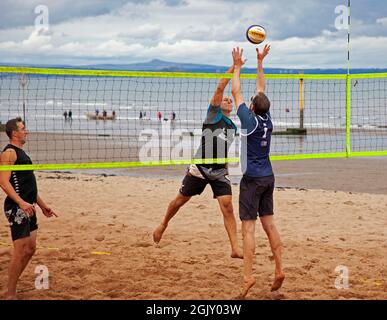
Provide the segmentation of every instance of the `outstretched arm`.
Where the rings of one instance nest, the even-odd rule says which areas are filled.
[[[224,78],[220,80],[212,98],[210,102],[211,105],[214,106],[220,106],[221,103],[223,98],[223,94],[226,87],[231,79],[232,78]],[[232,66],[225,72],[228,73],[233,73],[234,71],[234,66]]]
[[[243,60],[243,49],[239,49],[239,47],[233,49],[232,54],[234,66],[234,71],[232,83],[232,94],[234,98],[236,109],[237,111],[239,107],[244,101],[244,99],[241,90],[241,86],[240,75],[241,69],[246,60]]]
[[[267,54],[269,53],[270,49],[270,45],[265,45],[263,52],[261,54],[258,48],[256,48],[257,56],[257,63],[258,61],[257,72],[256,91],[257,94],[261,92],[264,93],[265,91],[266,84],[265,83],[265,78],[263,68],[263,61]]]

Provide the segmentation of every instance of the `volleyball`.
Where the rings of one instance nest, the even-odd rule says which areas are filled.
[[[253,25],[249,27],[246,32],[246,36],[248,41],[254,44],[259,44],[263,42],[266,38],[266,32],[265,28],[259,25]]]

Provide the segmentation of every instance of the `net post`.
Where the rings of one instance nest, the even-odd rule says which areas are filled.
[[[300,100],[300,129],[303,129],[304,127],[304,79],[302,78],[300,78],[299,82]]]
[[[346,152],[347,158],[351,157],[351,127],[350,129],[351,123],[351,81],[352,77],[349,75],[347,75],[346,80]]]

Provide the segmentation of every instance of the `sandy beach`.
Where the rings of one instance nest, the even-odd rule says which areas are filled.
[[[38,251],[23,274],[18,287],[20,299],[233,299],[238,295],[242,276],[242,260],[231,259],[228,241],[221,214],[209,188],[199,197],[193,198],[174,218],[159,245],[153,245],[152,232],[161,220],[169,201],[175,196],[184,173],[184,167],[170,168],[144,168],[127,170],[125,175],[116,176],[76,173],[36,172],[40,193],[60,216],[54,219],[47,219],[39,211]],[[246,299],[387,299],[387,275],[386,262],[387,242],[386,229],[387,196],[383,184],[386,178],[386,158],[374,159],[349,159],[278,162],[274,164],[277,175],[277,188],[275,192],[275,217],[284,245],[284,270],[287,276],[282,289],[276,293],[269,292],[274,270],[270,248],[262,229],[258,224],[254,273],[258,281]],[[0,226],[0,291],[4,290],[6,285],[10,238],[6,219],[3,215]],[[42,265],[49,269],[49,290],[35,290],[35,268]],[[349,289],[335,289],[335,281],[339,274],[334,270],[341,265],[347,267],[349,272]],[[234,180],[233,201],[238,224],[238,237],[241,245],[242,239],[238,214],[238,185]],[[372,176],[372,169],[380,174]],[[354,170],[359,172],[357,176],[352,175]],[[5,199],[1,192],[0,201]]]

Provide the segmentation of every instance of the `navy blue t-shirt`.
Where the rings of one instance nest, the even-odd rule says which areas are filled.
[[[243,174],[250,177],[264,177],[274,175],[269,157],[270,151],[271,136],[273,129],[273,125],[270,116],[270,112],[262,116],[255,115],[244,103],[239,106],[237,114],[241,122],[241,153],[240,157],[242,170]]]

